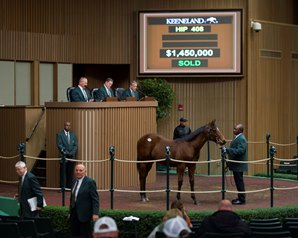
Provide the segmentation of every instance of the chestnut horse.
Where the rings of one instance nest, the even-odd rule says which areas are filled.
[[[174,140],[169,140],[158,134],[146,134],[139,139],[137,145],[137,160],[139,161],[158,160],[166,158],[166,146],[170,146],[170,155],[171,159],[186,161],[198,161],[200,155],[200,151],[204,144],[209,140],[213,141],[220,145],[224,145],[226,141],[224,137],[215,124],[215,119],[213,121],[196,130],[186,137]],[[186,166],[188,169],[189,180],[191,191],[194,191],[194,175],[196,168],[196,163],[183,163],[170,161],[170,167],[177,167],[178,181],[178,189],[180,192],[183,182],[183,177]],[[143,163],[137,163],[137,168],[139,173],[140,189],[142,191],[146,191],[146,179],[148,174],[152,167],[153,162],[145,162]],[[147,197],[145,192],[141,192],[141,200],[145,202],[149,200]],[[196,205],[197,201],[194,193],[191,193],[191,197]],[[180,193],[177,193],[177,199],[180,200]],[[161,164],[166,164],[166,161],[162,161]]]

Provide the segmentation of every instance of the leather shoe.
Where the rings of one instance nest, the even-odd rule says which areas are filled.
[[[235,205],[244,205],[245,203],[245,201],[242,201],[238,199],[234,199],[236,200],[232,200],[232,204]]]

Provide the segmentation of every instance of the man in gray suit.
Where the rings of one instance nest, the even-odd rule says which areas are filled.
[[[71,127],[71,123],[67,121],[67,122],[64,123],[64,130],[61,131],[56,134],[56,143],[59,150],[60,154],[70,159],[76,159],[76,155],[78,147],[77,137],[75,133],[71,131],[70,132]],[[64,172],[66,177],[66,187],[70,189],[73,178],[74,168],[75,162],[71,161],[66,161],[66,170],[67,171],[63,171],[63,167],[61,162],[60,165],[60,178],[61,178],[62,173]],[[62,179],[60,179],[60,183],[61,188],[62,186]]]
[[[230,160],[240,161],[241,162],[245,162],[248,160],[247,157],[247,141],[243,133],[244,129],[243,125],[242,124],[239,124],[235,125],[233,130],[234,138],[231,143],[229,148],[227,148],[223,147],[223,148],[226,152],[227,153]],[[248,164],[246,163],[241,163],[229,162],[228,164],[229,170],[232,170],[234,179],[238,192],[245,192],[245,186],[243,177],[243,173],[248,170]],[[237,205],[241,205],[246,203],[246,198],[245,193],[239,193],[237,198],[232,200],[232,204]]]
[[[19,190],[15,197],[18,198],[20,205],[20,213],[21,217],[37,217],[39,216],[39,212],[43,207],[43,196],[39,183],[36,178],[35,175],[28,171],[26,165],[23,161],[20,161],[15,164],[16,173],[17,173],[20,179],[19,180]],[[38,198],[37,199],[37,205],[36,210],[32,211],[29,204],[28,199],[32,198],[34,197]]]
[[[78,164],[75,168],[76,179],[74,179],[71,190],[70,205],[69,213],[71,233],[71,237],[81,237],[88,238],[92,236],[91,229],[91,219],[94,223],[99,217],[98,215],[99,211],[99,196],[97,192],[97,186],[95,181],[86,175],[86,167],[82,164]]]

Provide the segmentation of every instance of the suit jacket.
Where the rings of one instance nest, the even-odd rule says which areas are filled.
[[[242,232],[243,233],[243,237],[247,238],[251,236],[251,231],[249,225],[241,219],[239,215],[232,211],[227,211],[222,210],[214,212],[212,215],[206,217],[203,221],[196,237],[206,237],[203,235],[207,232],[214,232],[222,234],[238,233]]]
[[[240,134],[237,138],[232,141],[230,145],[230,148],[227,148],[227,153],[229,157],[229,159],[234,160],[243,161],[247,161],[247,141],[244,135],[242,134]],[[243,172],[248,170],[248,164],[246,163],[237,163],[229,162],[228,165],[230,170],[238,172]]]
[[[43,195],[41,191],[40,186],[35,176],[35,175],[28,171],[25,176],[24,179],[19,195],[19,201],[21,205],[21,213],[23,217],[35,217],[37,214],[37,212],[32,212],[30,208],[29,204],[27,200],[33,197],[37,197],[37,207],[43,208]]]
[[[64,153],[64,154],[69,156],[74,159],[76,158],[76,154],[78,146],[77,138],[75,133],[70,131],[70,143],[68,143],[68,139],[66,135],[64,129],[56,134],[56,143],[59,150],[61,154]]]
[[[71,91],[70,96],[70,101],[73,102],[86,102],[86,100],[80,88],[77,86],[76,88]],[[88,99],[88,101],[91,99],[91,95],[88,89],[84,88],[86,89],[84,89],[87,95]]]
[[[80,222],[86,222],[91,221],[93,213],[94,214],[98,214],[99,212],[99,196],[96,190],[97,190],[96,182],[94,180],[87,176],[86,175],[83,179],[82,183],[78,191],[76,200],[75,205],[75,207],[72,207],[71,202],[74,187],[77,180],[76,179],[74,180],[71,188],[70,207],[70,212],[72,209],[76,209],[77,215]]]
[[[101,101],[105,101],[107,97],[110,97],[107,92],[106,88],[103,86],[98,89],[100,90],[95,91],[94,94],[94,100],[99,102]],[[111,95],[111,97],[115,97],[115,95],[113,89],[110,88],[109,90]]]
[[[133,96],[132,93],[130,89],[129,88],[125,90],[121,96],[121,100],[124,100],[128,97],[134,97],[137,99],[135,100],[140,100],[140,97],[138,92],[136,91],[135,91]]]

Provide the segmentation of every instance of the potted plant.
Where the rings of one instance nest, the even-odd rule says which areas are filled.
[[[157,119],[160,119],[168,116],[173,103],[174,97],[174,92],[170,85],[169,84],[165,79],[157,78],[146,78],[148,79],[144,79],[140,80],[138,88],[143,95],[144,96],[148,96],[153,97],[158,101],[157,114]]]

